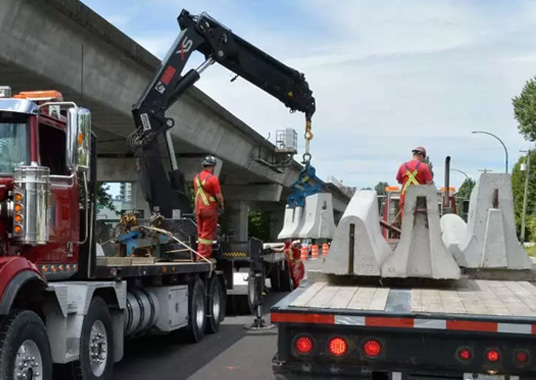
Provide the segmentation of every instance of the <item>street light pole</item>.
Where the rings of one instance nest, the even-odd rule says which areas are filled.
[[[489,132],[485,131],[472,131],[473,134],[486,134],[491,136],[497,139],[502,145],[504,149],[505,153],[505,172],[508,173],[508,151],[506,146],[502,140],[497,136]]]
[[[525,240],[525,233],[526,217],[526,213],[528,194],[528,189],[530,170],[530,158],[531,150],[527,150],[529,151],[521,151],[523,152],[527,152],[526,168],[525,173],[524,195],[523,200],[522,220],[521,231],[521,243],[523,244]]]

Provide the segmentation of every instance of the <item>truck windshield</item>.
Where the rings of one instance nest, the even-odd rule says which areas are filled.
[[[0,174],[13,174],[15,167],[21,164],[28,164],[28,159],[27,128],[27,123],[15,122],[6,122],[0,119]]]

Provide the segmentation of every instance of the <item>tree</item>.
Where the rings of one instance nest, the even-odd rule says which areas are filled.
[[[514,166],[512,173],[512,188],[514,200],[514,212],[517,230],[520,234],[523,203],[525,179],[526,171],[521,171],[521,164],[526,162],[526,155],[521,157]],[[532,151],[530,159],[529,182],[528,187],[527,208],[526,213],[527,219],[525,235],[527,240],[532,239],[532,240],[536,239],[536,236],[531,235],[531,223],[529,223],[530,216],[536,216],[536,151]]]
[[[257,238],[263,241],[270,241],[270,214],[266,212],[258,211],[251,211],[249,214],[249,225],[248,223],[249,236]]]
[[[113,203],[113,200],[111,194],[109,194],[110,186],[106,184],[103,182],[97,182],[97,187],[96,198],[97,206],[107,207],[108,208],[113,211],[116,211],[116,214],[120,214],[119,213],[116,209]]]
[[[385,188],[389,185],[387,184],[389,183],[380,181],[374,188],[377,193],[378,196],[383,196],[387,195]]]
[[[434,174],[433,169],[433,164],[430,160],[429,156],[426,156],[423,161],[424,163],[428,164],[431,173],[433,178]],[[435,183],[435,180],[434,181]]]
[[[514,113],[515,117],[519,123],[518,129],[525,139],[531,141],[536,141],[536,77],[527,81],[520,95],[512,99],[514,108]]]
[[[361,190],[372,190],[372,188],[370,187],[365,187],[363,188],[359,189]]]
[[[462,212],[463,208],[463,201],[468,200],[470,199],[471,193],[474,188],[476,184],[476,181],[470,178],[466,178],[458,190],[458,191],[456,195],[457,200],[456,202],[457,204],[458,214],[466,219]]]

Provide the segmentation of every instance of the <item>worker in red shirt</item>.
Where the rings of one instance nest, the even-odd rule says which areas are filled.
[[[275,252],[281,252],[281,250],[285,253],[286,262],[288,266],[293,288],[298,288],[305,274],[305,268],[303,263],[300,257],[300,250],[301,244],[299,240],[292,241],[291,239],[286,239],[284,243],[284,247],[282,249],[276,249]]]
[[[214,169],[216,165],[216,158],[213,156],[206,156],[202,163],[205,169],[194,177],[195,203],[195,210],[197,221],[198,243],[198,254],[206,259],[210,259],[212,251],[212,245],[216,235],[219,212],[223,212],[224,206],[224,201],[219,180],[214,174]]]
[[[408,186],[415,185],[433,184],[433,176],[429,167],[426,163],[423,162],[426,157],[426,151],[424,147],[420,146],[412,150],[413,160],[403,163],[399,169],[396,177],[397,183],[402,184],[402,188],[400,198],[400,210],[401,220],[402,220],[404,209],[405,196]]]

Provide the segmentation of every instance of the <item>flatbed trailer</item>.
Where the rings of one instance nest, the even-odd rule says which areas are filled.
[[[460,280],[437,284],[414,284],[406,286],[374,284],[332,285],[326,281],[308,281],[274,306],[271,311],[272,322],[278,324],[279,333],[277,353],[273,359],[273,371],[277,380],[316,379],[377,379],[406,380],[415,379],[439,380],[444,379],[471,380],[521,380],[536,379],[536,287],[534,282],[481,280],[465,277]]]

